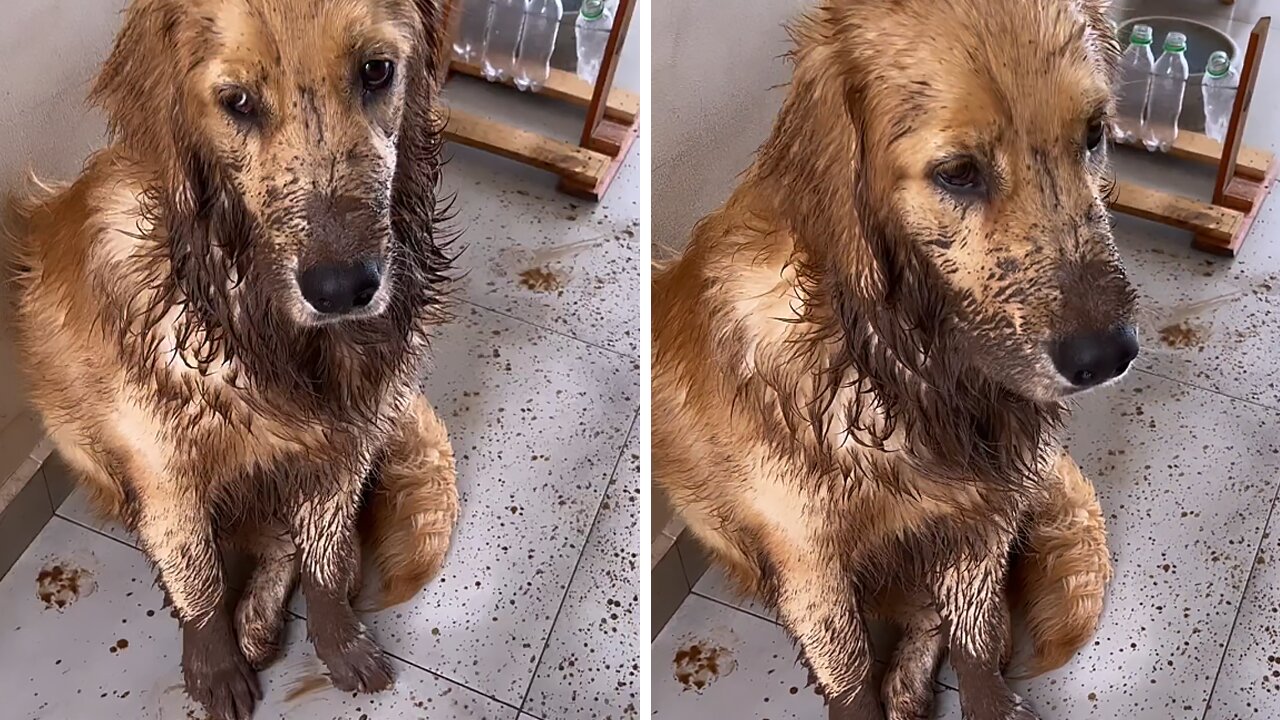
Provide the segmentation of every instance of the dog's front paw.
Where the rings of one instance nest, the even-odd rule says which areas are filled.
[[[358,624],[347,638],[316,644],[317,653],[328,668],[333,685],[341,690],[368,693],[379,692],[390,688],[394,682],[395,672],[381,650]]]
[[[860,691],[828,699],[828,720],[884,720],[885,714],[879,700],[874,692],[865,689]]]
[[[201,704],[214,720],[250,720],[255,704],[262,696],[257,677],[229,633],[207,633],[197,630],[188,633],[184,641],[182,666],[186,690],[190,697]]]

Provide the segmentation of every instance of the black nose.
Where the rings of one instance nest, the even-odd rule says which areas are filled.
[[[1052,359],[1057,370],[1074,386],[1085,388],[1101,384],[1122,375],[1137,356],[1139,347],[1136,328],[1130,326],[1121,326],[1107,332],[1079,334],[1058,342],[1052,349]]]
[[[301,273],[298,278],[299,287],[304,298],[315,310],[323,314],[340,315],[367,306],[373,299],[381,284],[381,273],[378,263],[368,260],[349,264],[323,264],[314,266]]]

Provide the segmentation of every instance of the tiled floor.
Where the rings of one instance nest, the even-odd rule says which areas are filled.
[[[398,663],[399,681],[391,694],[358,697],[306,684],[320,672],[300,621],[292,624],[290,646],[279,663],[265,674],[266,698],[255,717],[491,719],[495,720],[638,717],[639,452],[636,420],[639,404],[639,154],[636,150],[606,200],[596,206],[556,193],[552,177],[477,151],[451,147],[445,189],[456,193],[457,225],[465,230],[456,320],[439,331],[425,388],[448,425],[458,459],[462,513],[451,555],[442,576],[411,602],[365,617],[375,636]],[[164,609],[150,569],[126,532],[96,522],[75,494],[0,584],[0,673],[4,698],[0,717],[27,720],[204,718],[181,691],[179,627]],[[42,600],[37,578],[53,563],[84,570],[76,601],[58,610]],[[294,611],[305,619],[305,605],[295,597]]]
[[[1280,519],[1272,517],[1280,484],[1280,222],[1280,196],[1272,195],[1241,256],[1232,263],[1190,251],[1188,235],[1128,218],[1117,218],[1117,234],[1130,272],[1144,294],[1144,352],[1135,371],[1121,385],[1083,398],[1067,431],[1070,449],[1097,485],[1108,522],[1117,575],[1097,640],[1062,670],[1014,686],[1049,720],[1125,718],[1132,720],[1272,720],[1280,716]],[[715,570],[708,572],[652,645],[654,718],[685,720],[721,717],[748,720],[825,717],[821,699],[804,685],[808,675],[796,666],[796,646],[764,607],[736,596]],[[1280,63],[1274,57],[1263,67],[1247,137],[1250,144],[1276,151],[1280,144]],[[1235,9],[1210,7],[1215,23],[1242,39],[1264,3],[1244,1]],[[940,675],[938,718],[960,720],[954,677],[946,666]],[[1189,193],[1211,188],[1212,176],[1193,172],[1172,177],[1167,166],[1156,170],[1164,181]],[[715,673],[686,659],[694,646],[717,659]],[[1149,176],[1154,166],[1122,158],[1122,171]],[[1177,0],[1176,4],[1203,7],[1212,0]]]

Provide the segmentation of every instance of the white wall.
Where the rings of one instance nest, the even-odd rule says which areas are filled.
[[[765,140],[786,91],[778,86],[790,80],[790,68],[781,56],[791,48],[782,25],[812,3],[803,0],[654,0],[652,12],[653,235],[655,246],[683,247],[692,224],[727,198],[738,174],[748,166],[755,150]]]
[[[108,51],[127,0],[0,0],[0,108],[0,196],[6,196],[18,187],[28,170],[53,180],[73,178],[87,155],[103,143],[104,120],[84,106],[84,97],[90,81]],[[24,406],[15,368],[5,303],[0,310],[0,344],[0,482],[32,451],[33,420],[23,415]]]

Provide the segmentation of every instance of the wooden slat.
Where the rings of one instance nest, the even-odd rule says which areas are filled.
[[[585,147],[591,147],[591,142],[599,124],[606,117],[608,94],[613,86],[613,81],[624,39],[629,29],[633,9],[635,5],[634,0],[619,0],[615,16],[607,40],[602,59],[593,88],[586,119],[579,144]]]
[[[575,196],[594,201],[598,201],[602,198],[620,170],[630,148],[638,138],[639,130],[638,125],[627,126],[626,134],[621,138],[618,150],[614,153],[610,163],[603,176],[596,184],[590,185],[575,183],[569,180],[562,180],[558,188],[564,192]]]
[[[1113,210],[1189,231],[1216,240],[1227,242],[1231,241],[1240,228],[1244,214],[1238,211],[1119,180],[1111,206]]]
[[[557,174],[573,183],[593,187],[604,178],[611,160],[610,156],[456,109],[448,109],[449,120],[444,132],[446,138],[468,146],[488,151]]]
[[[1270,26],[1270,17],[1264,17],[1258,20],[1249,38],[1240,79],[1224,143],[1224,152],[1219,167],[1213,198],[1215,204],[1223,204],[1227,185],[1236,176],[1239,152],[1243,143],[1244,128],[1246,124],[1258,75],[1261,60]]]
[[[578,106],[589,107],[592,96],[593,85],[583,80],[575,74],[553,68],[546,83],[538,94],[571,103]],[[609,94],[605,113],[607,117],[625,124],[634,124],[639,113],[640,100],[638,94],[613,87]],[[483,78],[483,72],[479,66],[461,62],[455,58],[451,66],[452,70],[464,75]],[[507,86],[514,86],[509,81]]]
[[[1167,153],[1171,157],[1189,160],[1209,165],[1218,165],[1223,151],[1223,145],[1204,134],[1181,129],[1177,138]],[[1261,180],[1275,161],[1275,155],[1269,151],[1241,146],[1237,160],[1236,175],[1251,180]],[[1142,141],[1138,140],[1128,144],[1134,147],[1142,148]]]

